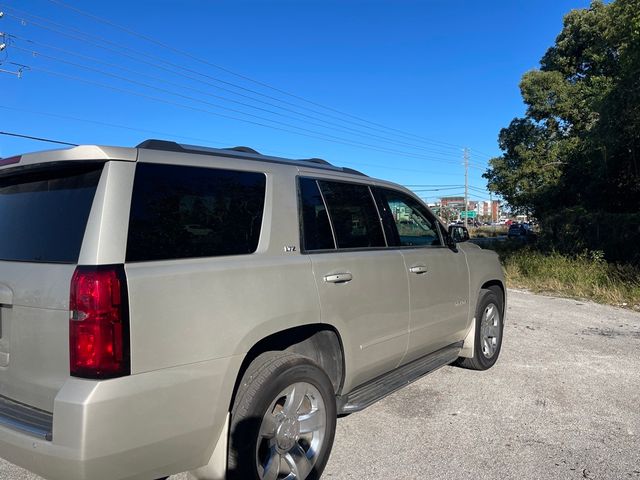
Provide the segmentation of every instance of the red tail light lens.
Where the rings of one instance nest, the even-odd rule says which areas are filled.
[[[72,376],[102,379],[128,375],[130,371],[128,313],[126,279],[122,265],[114,266],[77,267],[71,280],[69,333],[70,341],[70,372]]]

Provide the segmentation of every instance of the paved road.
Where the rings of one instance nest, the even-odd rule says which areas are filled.
[[[334,450],[323,479],[444,479],[449,480],[470,479],[577,479],[640,480],[640,314],[595,304],[511,291],[502,357],[494,368],[486,372],[474,372],[452,367],[446,367],[361,412],[339,420]],[[36,480],[40,478],[0,461],[0,480]],[[186,480],[186,474],[180,474],[170,480]]]

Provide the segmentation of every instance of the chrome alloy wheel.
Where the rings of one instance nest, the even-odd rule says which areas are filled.
[[[499,309],[494,303],[489,303],[484,310],[481,321],[481,330],[480,334],[481,346],[483,354],[486,358],[492,358],[496,352],[500,344],[501,326],[501,321]]]
[[[286,387],[272,402],[263,417],[256,447],[256,462],[260,479],[265,480],[304,480],[312,470],[324,441],[326,433],[327,413],[323,399],[317,388],[307,382],[299,382]]]

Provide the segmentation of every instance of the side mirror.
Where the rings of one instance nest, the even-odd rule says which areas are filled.
[[[453,240],[454,242],[458,243],[468,241],[470,237],[467,227],[457,225],[453,225],[448,227],[448,231],[449,235]]]

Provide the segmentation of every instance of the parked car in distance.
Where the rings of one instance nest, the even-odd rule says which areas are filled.
[[[468,369],[485,370],[494,365],[500,354],[507,299],[504,277],[496,254],[465,241],[466,229],[447,230],[420,199],[403,187],[316,159],[292,160],[261,155],[249,148],[213,149],[150,139],[133,148],[83,146],[0,159],[0,456],[51,480],[152,480],[189,470],[195,479],[319,479],[331,452],[338,416],[356,412],[440,367],[454,363]],[[361,447],[373,450],[377,439],[363,438]]]
[[[523,223],[521,224],[512,224],[509,228],[507,235],[508,239],[515,239],[527,242],[533,241],[538,237],[527,223]]]

